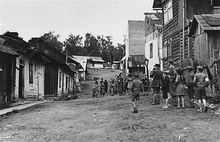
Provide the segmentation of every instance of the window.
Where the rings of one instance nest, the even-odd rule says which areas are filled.
[[[31,63],[29,63],[29,84],[33,84],[33,64]]]
[[[164,14],[164,24],[168,23],[173,17],[173,13],[172,0],[169,0],[165,5],[163,8]]]
[[[59,79],[59,88],[61,88],[61,84],[62,76],[62,72],[60,72]]]
[[[213,6],[216,7],[214,6],[219,7],[220,7],[220,0],[213,0],[211,1]]]
[[[70,88],[70,77],[67,77],[66,75],[66,90]]]
[[[153,58],[153,43],[151,43],[150,46],[150,58]]]
[[[172,38],[169,38],[167,44],[168,42],[167,47],[168,53],[167,53],[169,58],[171,55],[172,57]]]
[[[165,40],[164,45],[162,49],[162,58],[167,58],[167,40],[166,42]]]

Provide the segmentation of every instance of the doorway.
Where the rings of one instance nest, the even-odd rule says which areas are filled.
[[[20,59],[19,72],[19,91],[18,98],[19,98],[23,99],[24,97],[24,60]]]

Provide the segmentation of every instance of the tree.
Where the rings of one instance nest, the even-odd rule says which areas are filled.
[[[57,39],[60,37],[57,33],[56,35],[54,31],[49,31],[51,32],[46,33],[42,36],[39,38],[41,38],[47,42],[48,44],[55,48],[59,51],[62,52],[63,50],[63,46],[62,42],[61,42]]]
[[[73,55],[83,55],[83,50],[82,37],[78,35],[76,36],[75,36],[72,34],[70,34],[68,40],[67,38],[64,42],[65,51],[69,52],[68,53],[68,54]]]
[[[99,48],[100,50],[100,45],[98,40],[95,36],[90,33],[86,33],[85,35],[85,39],[84,44],[85,54],[91,56],[98,56],[100,55],[100,51]]]

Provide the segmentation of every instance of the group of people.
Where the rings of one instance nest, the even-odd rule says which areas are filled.
[[[176,69],[173,64],[173,61],[169,61],[169,70],[165,71],[160,71],[160,64],[155,64],[153,69],[150,73],[151,82],[145,74],[140,78],[139,74],[133,74],[133,77],[130,73],[124,81],[121,73],[117,75],[111,80],[109,85],[107,80],[103,81],[102,78],[99,85],[97,80],[94,83],[92,93],[93,91],[93,98],[97,98],[98,92],[102,98],[109,89],[110,94],[113,96],[117,94],[120,95],[127,94],[131,96],[132,103],[134,108],[133,113],[138,113],[138,109],[140,97],[141,94],[146,95],[153,90],[153,99],[150,105],[159,105],[161,102],[161,95],[165,102],[162,108],[168,108],[168,103],[170,99],[172,104],[178,107],[185,107],[185,96],[188,95],[190,107],[195,107],[194,104],[195,100],[199,105],[199,110],[197,111],[203,112],[203,111],[207,112],[206,92],[205,87],[208,87],[209,80],[207,76],[203,71],[203,66],[197,66],[195,73],[192,66],[187,66],[187,68],[183,69],[180,68]],[[204,106],[204,110],[202,106]]]
[[[108,90],[108,82],[105,78],[105,81],[102,77],[100,82],[99,84],[97,80],[95,80],[93,85],[92,88],[92,94],[94,98],[97,98],[99,93],[101,98],[104,97],[105,93],[106,94]]]
[[[151,104],[154,105],[160,104],[160,88],[162,91],[162,96],[165,101],[164,108],[168,108],[168,103],[169,99],[172,99],[173,103],[178,107],[185,107],[185,97],[187,94],[190,100],[190,107],[194,107],[194,102],[197,101],[199,105],[199,110],[197,110],[201,112],[203,111],[202,106],[203,103],[205,110],[204,110],[206,113],[207,109],[206,96],[206,92],[205,87],[209,86],[208,85],[209,80],[207,76],[203,71],[203,67],[201,66],[197,66],[197,70],[195,74],[192,66],[188,66],[184,69],[176,69],[173,65],[173,61],[170,61],[170,66],[168,71],[164,72],[163,73],[160,69],[160,65],[159,64],[155,64],[154,68],[150,75],[151,78],[153,78],[151,85],[151,87],[153,90],[153,100]],[[184,71],[186,71],[185,74],[184,76]],[[177,104],[176,105],[176,100],[177,100]]]
[[[170,67],[169,65],[169,70],[165,71],[161,71],[160,68],[160,64],[155,64],[153,69],[150,74],[150,76],[152,79],[150,86],[153,91],[153,99],[151,103],[151,105],[159,105],[161,101],[161,93],[160,93],[162,90],[162,98],[166,101],[162,108],[168,108],[168,103],[170,99],[173,104],[174,105],[178,107],[185,107],[185,96],[188,95],[190,102],[189,101],[190,106],[188,107],[195,107],[194,104],[195,101],[198,102],[199,108],[198,112],[207,112],[206,90],[204,88],[208,86],[209,82],[208,76],[203,72],[203,67],[201,66],[197,66],[195,74],[192,66],[188,66],[184,69],[175,69],[174,64],[173,66],[173,61],[169,61]],[[132,98],[131,98],[134,110],[133,109],[133,113],[137,113],[138,111],[138,102],[140,98],[140,94],[144,91],[144,87],[143,83],[144,82],[139,79],[138,75],[135,75],[135,79],[132,82],[130,86],[132,94]],[[184,71],[186,71],[185,73],[184,75]]]

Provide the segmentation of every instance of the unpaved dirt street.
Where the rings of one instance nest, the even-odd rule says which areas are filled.
[[[110,93],[104,98],[92,99],[87,89],[88,94],[84,93],[80,95],[88,95],[88,99],[84,96],[76,100],[50,102],[38,105],[16,113],[0,117],[0,141],[7,142],[52,142],[56,141],[61,142],[220,142],[220,120],[219,116],[212,113],[198,113],[196,108],[190,108],[178,109],[172,106],[166,110],[161,107],[161,105],[155,106],[150,106],[151,96],[141,96],[140,112],[137,114],[132,114],[132,108],[129,96],[110,96]]]

